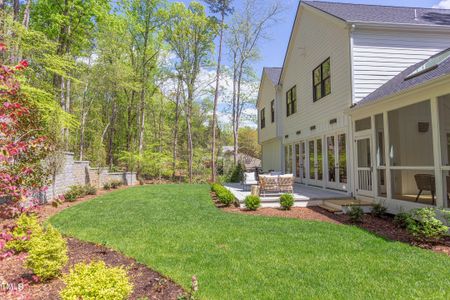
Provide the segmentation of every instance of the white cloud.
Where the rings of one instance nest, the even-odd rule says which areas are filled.
[[[438,4],[433,6],[434,8],[449,9],[450,9],[450,0],[441,0]]]

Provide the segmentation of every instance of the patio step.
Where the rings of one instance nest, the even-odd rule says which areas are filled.
[[[328,211],[335,214],[341,214],[343,213],[342,208],[338,208],[335,206],[330,205],[325,202],[324,203],[319,205],[319,207]]]

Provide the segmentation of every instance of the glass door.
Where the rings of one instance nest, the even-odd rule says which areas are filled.
[[[326,154],[327,158],[326,169],[326,186],[330,188],[342,190],[347,190],[347,161],[346,138],[346,134],[338,134],[326,137]]]
[[[372,187],[373,177],[372,157],[371,152],[371,139],[367,137],[365,138],[360,138],[356,140],[357,170],[356,178],[357,182],[357,191],[359,195],[373,196],[373,185]]]
[[[306,174],[305,170],[306,162],[305,160],[306,156],[305,142],[301,142],[295,145],[295,174],[297,181],[302,182],[304,182],[306,178]]]
[[[322,185],[324,177],[323,166],[323,142],[321,138],[319,138],[314,140],[310,140],[308,143],[309,160],[308,169],[309,178],[308,183],[312,185]]]

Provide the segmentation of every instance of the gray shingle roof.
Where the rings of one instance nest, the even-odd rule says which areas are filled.
[[[280,67],[265,67],[264,70],[266,73],[268,77],[273,83],[275,85],[277,85],[279,83],[280,75],[281,77],[282,68]]]
[[[450,57],[445,60],[437,66],[437,67],[426,72],[420,73],[414,77],[410,77],[411,73],[412,73],[419,68],[435,57],[447,51],[450,51],[450,49],[447,49],[431,57],[408,68],[383,85],[379,88],[357,103],[357,107],[362,105],[376,102],[384,98],[418,86],[427,83],[427,82],[438,78],[450,74]]]
[[[386,6],[344,3],[327,2],[317,1],[301,1],[303,3],[316,8],[331,15],[350,23],[358,22],[367,23],[386,23],[397,24],[445,26],[450,26],[450,10],[446,9],[419,8],[409,7],[402,7]]]

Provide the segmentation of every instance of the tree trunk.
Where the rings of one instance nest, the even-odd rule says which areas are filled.
[[[220,75],[221,70],[222,48],[223,39],[224,23],[225,14],[222,10],[221,19],[221,23],[219,43],[219,48],[217,68],[216,75],[216,83],[214,100],[213,109],[212,132],[211,160],[211,182],[216,182],[216,176],[217,172],[216,167],[216,138],[217,116],[217,110],[219,93]]]
[[[20,5],[20,1],[18,0],[13,0],[13,18],[15,22],[19,21]]]
[[[27,29],[29,28],[30,15],[31,5],[31,0],[27,0],[26,5],[24,12],[23,21],[22,25]]]
[[[235,134],[237,126],[236,124],[237,116],[236,117],[237,111],[237,81],[237,68],[236,57],[236,53],[234,53],[233,75],[233,79],[232,106],[232,119],[233,139],[234,144],[233,153],[233,161],[235,166],[237,163],[237,153],[238,149],[237,148]]]
[[[113,150],[113,143],[115,132],[115,126],[117,110],[117,107],[115,99],[115,95],[111,98],[112,104],[112,111],[110,119],[110,128],[109,143],[108,156],[108,160],[109,168],[112,169],[114,161]]]
[[[179,115],[180,111],[179,109],[181,93],[181,81],[182,80],[178,79],[178,84],[176,96],[175,114],[174,127],[173,133],[174,137],[173,142],[173,156],[172,169],[173,167],[172,179],[174,180],[176,175],[177,159],[178,136],[179,128]]]
[[[83,94],[82,109],[81,113],[80,132],[80,149],[79,158],[82,162],[83,158],[84,152],[85,130],[87,117],[89,110],[89,106],[87,109],[85,105],[86,101],[86,97],[88,89],[88,83],[86,83]]]
[[[235,117],[233,129],[234,151],[234,160],[235,166],[238,162],[239,142],[239,134],[238,136],[240,124],[241,110],[241,89],[243,70],[243,63],[241,63],[239,69],[237,76],[237,85],[236,100]]]
[[[190,101],[189,101],[187,109],[187,114],[186,118],[187,122],[187,127],[188,147],[188,167],[189,179],[189,183],[192,183],[193,175],[193,144],[192,137],[191,116],[191,105]]]

